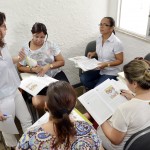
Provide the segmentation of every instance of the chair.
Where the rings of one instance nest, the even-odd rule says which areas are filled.
[[[143,58],[146,60],[150,61],[150,53],[149,53]]]
[[[96,50],[96,41],[92,41],[88,43],[85,50],[85,56],[87,56],[88,52],[95,52]],[[79,77],[82,73],[82,69],[79,69]]]
[[[128,140],[125,145],[123,150],[150,150],[150,127],[148,127],[132,135]]]

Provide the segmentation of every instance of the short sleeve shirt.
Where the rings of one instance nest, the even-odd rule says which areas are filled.
[[[60,49],[57,44],[53,42],[45,41],[45,42],[42,47],[36,50],[31,50],[29,46],[29,43],[26,43],[23,47],[24,50],[26,55],[31,58],[35,60],[36,60],[38,65],[43,66],[47,64],[53,63],[55,60],[55,56],[56,56],[61,53]],[[56,68],[56,69],[49,70],[46,74],[51,77],[54,77],[59,71],[60,73],[60,68]],[[22,64],[20,65],[26,66],[27,64],[26,60],[23,61],[19,63]]]
[[[122,132],[126,132],[126,133],[125,137],[123,141],[120,145],[116,146],[114,144],[114,146],[116,149],[117,150],[117,147],[123,147],[125,143],[129,138],[132,135],[137,132],[149,126],[150,126],[150,103],[149,105],[150,100],[148,100],[146,101],[134,98],[133,99],[119,106],[117,110],[115,112],[110,120],[111,125],[116,129]]]
[[[123,48],[122,43],[114,34],[113,32],[110,37],[106,40],[104,44],[102,46],[102,35],[100,35],[100,36],[96,41],[96,51],[98,58],[99,61],[102,62],[110,62],[116,60],[115,55],[120,53],[123,52]],[[100,74],[113,75],[117,76],[117,73],[121,71],[121,65],[119,65],[117,66],[107,67],[100,71]]]
[[[1,49],[0,48],[2,56],[0,56],[0,76],[1,80],[0,81],[0,100],[7,97],[8,96],[12,95],[16,91],[20,84],[20,80],[17,72],[12,60],[12,58],[9,53],[7,46],[6,44],[5,47]]]
[[[95,129],[90,125],[86,122],[82,121],[77,121],[74,123],[76,130],[76,134],[74,140],[71,141],[71,144],[69,148],[71,150],[78,150],[82,149],[95,150],[99,150],[101,145],[101,141],[96,133]],[[41,150],[46,149],[52,150],[53,149],[52,147],[55,141],[56,141],[56,137],[48,133],[45,133],[42,127],[36,127],[32,129],[31,130],[24,133],[19,142],[17,146],[17,149],[43,149]],[[64,143],[58,148],[54,150],[61,150],[65,149],[65,143]]]

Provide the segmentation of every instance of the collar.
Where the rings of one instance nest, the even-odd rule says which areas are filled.
[[[114,36],[115,36],[113,32],[111,35],[106,41],[113,42],[114,40]],[[102,34],[100,34],[99,38],[102,38]]]

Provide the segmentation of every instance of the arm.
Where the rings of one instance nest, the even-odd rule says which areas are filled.
[[[116,66],[117,66],[123,63],[123,52],[122,52],[118,54],[115,54],[115,56],[116,60],[110,62],[106,62],[100,63],[98,68],[100,69],[104,69],[105,67]]]
[[[47,64],[41,68],[43,68],[39,73],[38,72],[39,76],[44,76],[44,75],[48,70],[58,68],[62,66],[64,66],[65,62],[63,57],[61,53],[60,53],[56,56],[55,57],[55,61],[54,62],[50,64]]]
[[[40,66],[33,67],[31,68],[28,66],[24,66],[19,63],[17,63],[17,67],[19,72],[30,73],[37,73],[41,71],[42,69],[42,67]]]
[[[18,55],[18,56],[12,58],[14,64],[18,63],[24,59],[25,58],[25,54],[24,49],[21,49],[21,50]]]
[[[123,140],[126,134],[127,133],[119,131],[111,126],[108,122],[109,121],[105,121],[101,126],[102,129],[105,135],[111,142],[112,143],[116,145],[120,144]]]
[[[135,97],[133,93],[132,93],[128,90],[126,90],[122,89],[120,94],[126,98],[128,100],[130,100]]]

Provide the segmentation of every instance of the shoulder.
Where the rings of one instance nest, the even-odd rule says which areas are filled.
[[[101,145],[101,141],[99,137],[96,132],[96,130],[92,127],[94,126],[89,125],[87,122],[83,121],[76,121],[75,123],[76,133],[77,131],[76,135],[76,139],[73,143],[72,145],[72,149],[76,149],[77,147],[81,147],[83,149],[88,147],[89,148],[95,149],[99,149],[100,145]]]

